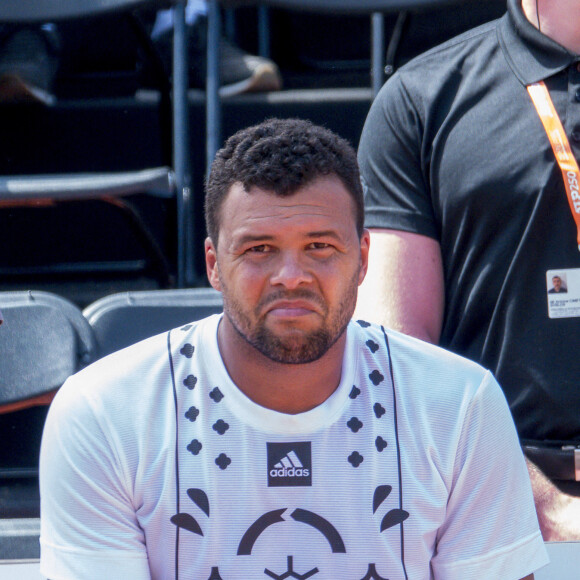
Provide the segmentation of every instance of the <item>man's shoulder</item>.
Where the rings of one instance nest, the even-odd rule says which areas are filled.
[[[386,83],[379,96],[387,104],[401,92],[407,93],[413,100],[427,98],[429,102],[436,94],[453,92],[453,88],[459,86],[465,78],[465,71],[472,71],[482,66],[490,66],[498,54],[501,54],[501,48],[499,44],[497,30],[500,19],[488,22],[465,32],[415,57],[400,67],[397,71]]]
[[[461,34],[417,56],[405,64],[387,81],[377,97],[376,102],[383,108],[389,111],[388,116],[395,114],[403,119],[407,118],[409,106],[416,109],[420,116],[426,115],[432,108],[446,110],[465,86],[469,86],[468,91],[480,91],[481,87],[497,81],[496,76],[504,74],[504,70],[508,68],[499,42],[497,29],[501,19],[488,22]]]
[[[422,432],[431,432],[432,428],[440,434],[445,432],[440,429],[444,424],[450,429],[457,427],[458,417],[476,402],[490,408],[495,408],[496,403],[505,404],[505,400],[498,384],[491,372],[475,362],[437,346],[393,330],[374,325],[368,325],[361,329],[361,338],[359,342],[359,352],[363,363],[359,366],[373,382],[373,375],[378,371],[384,378],[391,377],[386,382],[396,393],[397,399],[409,417],[420,418]],[[422,419],[435,415],[439,417],[438,426]],[[369,338],[377,348],[373,355],[368,354],[369,346]]]
[[[101,358],[69,378],[61,389],[63,396],[77,392],[76,397],[107,398],[110,392],[119,400],[133,393],[137,385],[143,396],[148,389],[155,389],[159,385],[154,378],[162,375],[170,377],[171,358],[177,356],[186,343],[194,346],[217,324],[218,316],[214,315],[204,319],[155,335]]]
[[[476,54],[482,50],[495,48],[498,44],[497,31],[497,27],[501,19],[497,19],[484,23],[479,26],[466,31],[430,49],[415,57],[401,67],[398,72],[407,73],[417,70],[423,71],[425,66],[434,66],[433,72],[440,68],[453,64],[456,57],[461,58],[463,54]]]
[[[481,381],[488,371],[479,364],[462,356],[438,346],[402,333],[391,329],[386,329],[379,325],[360,320],[356,323],[363,331],[370,334],[377,343],[385,344],[392,361],[408,363],[420,374],[424,371],[432,376],[452,374],[462,380],[470,380]],[[361,343],[366,344],[364,336]]]

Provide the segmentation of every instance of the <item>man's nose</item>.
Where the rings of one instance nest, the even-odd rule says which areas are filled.
[[[303,284],[311,283],[312,279],[312,275],[307,267],[305,257],[299,252],[281,252],[275,266],[274,271],[270,279],[271,285],[282,285],[290,289],[296,288]]]

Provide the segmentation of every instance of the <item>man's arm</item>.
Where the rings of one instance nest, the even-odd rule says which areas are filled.
[[[61,389],[51,405],[44,428],[40,455],[39,476],[42,515],[40,540],[41,550],[40,570],[43,577],[64,579],[93,578],[149,580],[150,576],[144,532],[139,523],[131,495],[131,476],[128,472],[127,461],[112,445],[120,435],[109,427],[113,422],[104,421],[94,412],[93,401],[86,396],[85,379],[75,374]]]
[[[542,471],[532,462],[526,459],[528,470],[530,477],[541,531],[545,541],[580,541],[580,498],[566,494],[556,487],[552,481],[544,475]]]
[[[384,229],[371,229],[371,241],[368,273],[360,288],[355,318],[381,323],[388,327],[436,344],[439,339],[444,309],[444,289],[442,260],[438,242],[428,237],[408,232]],[[540,527],[545,541],[580,540],[580,498],[569,496],[561,491],[534,465],[527,461]]]
[[[429,237],[409,232],[386,229],[371,229],[371,239],[368,271],[365,279],[359,290],[355,318],[375,322],[435,344],[439,342],[444,310],[444,289],[443,268],[440,247],[437,241]]]

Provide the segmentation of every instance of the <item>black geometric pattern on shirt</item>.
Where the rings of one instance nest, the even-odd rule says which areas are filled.
[[[285,521],[280,515],[287,509],[271,511],[257,520],[248,530],[242,539],[237,554],[241,554],[243,542],[248,543],[247,537],[252,528],[258,528],[257,535],[250,543],[248,554],[257,538],[272,522]],[[186,513],[179,513],[170,518],[174,525],[203,537],[203,532],[194,517]],[[407,511],[395,508],[391,510],[383,517],[380,528],[382,532],[405,521],[410,516]],[[309,519],[325,522],[338,538],[339,542],[343,542],[337,530],[323,518],[305,510],[297,509],[290,515],[293,519],[314,525]],[[267,569],[263,572],[272,578],[287,578],[306,579],[319,572],[318,567],[301,575],[293,570],[292,556],[288,556],[288,570],[281,575],[277,575]],[[191,488],[187,490],[188,495],[197,506],[209,517],[209,501],[205,492]],[[373,501],[373,514],[380,507],[392,490],[391,486],[377,486]],[[375,563],[370,563],[366,575],[360,580],[388,580],[377,573]],[[231,459],[222,452],[214,462],[224,471],[231,463]],[[364,457],[355,450],[347,459],[356,468],[364,461]],[[220,418],[212,427],[215,431],[223,435],[230,426]],[[186,448],[196,456],[202,449],[202,443],[195,439]],[[376,387],[385,377],[376,369],[368,376]],[[355,416],[346,424],[356,433],[364,425]],[[374,443],[378,451],[382,452],[389,444],[379,435]],[[191,391],[196,386],[197,378],[190,374],[183,382]],[[210,393],[210,398],[219,403],[224,396],[216,386]],[[182,355],[191,358],[195,349],[193,345],[187,344],[180,351]],[[191,421],[195,421],[199,412],[194,406],[184,415]],[[212,567],[209,580],[222,580],[218,567]],[[386,411],[380,403],[375,403],[374,410],[376,417],[380,418]],[[356,399],[362,392],[354,384],[349,395],[351,399]],[[261,520],[273,514],[275,518],[264,526],[259,525]],[[377,350],[374,342],[369,340],[366,344],[373,353]],[[347,552],[342,543],[342,550],[333,546],[333,552],[338,551]],[[357,321],[364,328],[371,325],[364,321]],[[308,514],[306,518],[299,518],[299,513]],[[188,330],[192,325],[188,325],[181,330]]]
[[[289,566],[289,571],[280,576],[278,576],[267,569],[263,572],[273,578],[307,578],[319,572],[318,568],[315,568],[310,572],[303,575],[299,575]],[[376,565],[372,562],[368,567],[366,574],[361,580],[388,580],[390,579],[380,576],[376,570]],[[210,576],[207,580],[223,580],[219,573],[219,567],[212,567]],[[287,557],[291,559],[291,556]]]
[[[328,520],[313,512],[301,508],[297,508],[289,515],[293,520],[311,526],[319,532],[325,537],[329,544],[333,553],[346,553],[346,547],[337,529]],[[254,544],[265,531],[272,525],[287,521],[281,516],[287,511],[287,507],[266,512],[248,527],[239,544],[237,554],[240,556],[251,555]]]
[[[183,383],[189,390],[193,390],[197,383],[198,378],[193,375],[193,374],[189,374],[183,381]]]
[[[368,322],[363,320],[357,320],[356,322],[363,328],[367,328],[371,326],[372,325]]]
[[[349,455],[348,460],[350,462],[353,467],[358,468],[363,461],[364,461],[364,457],[357,451],[354,451]]]
[[[217,420],[212,427],[214,431],[221,435],[225,434],[225,433],[229,428],[229,424],[221,419]]]
[[[365,344],[373,354],[376,353],[379,348],[379,344],[378,344],[371,339],[369,339]]]
[[[379,485],[375,490],[373,497],[373,515],[377,510],[390,494],[392,490],[392,486],[388,485]]]
[[[197,439],[193,439],[187,447],[187,450],[191,452],[194,455],[198,455],[201,450],[203,446],[201,442]]]
[[[369,377],[372,382],[375,386],[377,386],[383,381],[385,377],[377,370],[375,368],[369,375]]]
[[[315,568],[310,571],[303,574],[299,574],[293,570],[293,559],[292,555],[287,557],[288,566],[288,570],[280,575],[274,573],[267,569],[264,570],[264,574],[268,576],[277,580],[284,580],[288,578],[294,578],[298,580],[305,580],[318,573],[319,572],[318,568]]]
[[[202,490],[198,488],[188,488],[187,493],[188,497],[194,502],[197,507],[203,511],[205,515],[209,518],[210,514],[210,510],[209,499],[206,493]]]
[[[363,423],[356,417],[351,417],[351,418],[347,423],[347,425],[352,432],[356,433],[363,427]]]
[[[381,576],[380,576],[376,570],[375,564],[371,563],[366,574],[361,580],[388,580],[388,579]]]
[[[194,517],[187,513],[182,512],[171,516],[170,521],[177,527],[198,535],[203,536],[203,532],[198,522]]]
[[[195,348],[192,344],[188,343],[186,343],[182,348],[180,351],[181,354],[187,358],[192,358]]]
[[[410,516],[408,511],[397,508],[389,510],[381,521],[380,532],[382,532],[405,521]],[[373,500],[373,513],[376,513],[379,508],[390,494],[392,490],[392,486],[388,485],[380,485],[375,490]]]
[[[293,520],[312,526],[326,538],[331,548],[333,553],[346,553],[345,545],[338,531],[328,520],[308,510],[297,508],[289,515]],[[254,545],[259,538],[271,525],[287,521],[281,516],[288,508],[282,508],[265,513],[252,524],[245,532],[240,542],[237,553],[242,556],[251,554]],[[204,537],[203,531],[198,521],[190,514],[183,511],[171,517],[170,521],[179,528],[189,532]],[[273,579],[281,579],[294,578],[298,580],[310,578],[319,572],[318,566],[302,574],[295,571],[293,564],[293,556],[287,556],[288,570],[280,574],[276,574],[266,568],[263,573]],[[186,493],[193,503],[209,518],[210,514],[210,505],[208,496],[203,490],[196,488],[189,488]],[[381,525],[381,532],[401,523],[409,517],[408,512],[398,509],[392,509],[384,516]],[[381,485],[376,488],[373,499],[373,514],[377,511],[393,490],[391,485]],[[366,575],[360,580],[388,580],[377,573],[375,563],[370,563]],[[222,580],[219,571],[219,567],[212,567],[209,580]]]
[[[221,453],[215,460],[216,465],[222,470],[225,470],[230,465],[232,461],[225,453]]]
[[[220,577],[219,568],[217,567],[212,567],[211,572],[211,574],[208,580],[223,580],[221,576]]]
[[[209,393],[209,396],[214,402],[219,403],[224,397],[223,393],[220,390],[217,386]]]
[[[204,535],[200,525],[192,515],[184,512],[181,512],[171,517],[170,520],[173,524],[180,528],[195,534],[202,536]],[[210,512],[209,500],[206,494],[202,489],[191,488],[187,490],[188,496],[205,515],[209,518]]]
[[[377,436],[376,440],[375,441],[375,445],[378,452],[382,452],[388,445],[388,442],[384,440],[381,436]]]
[[[195,406],[191,406],[185,414],[185,417],[191,422],[195,422],[200,413],[199,408],[198,410]]]

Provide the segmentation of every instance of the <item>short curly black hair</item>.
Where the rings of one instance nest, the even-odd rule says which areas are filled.
[[[290,196],[319,177],[333,175],[338,177],[352,197],[355,205],[356,232],[361,236],[364,228],[364,204],[356,153],[348,142],[331,131],[303,119],[281,119],[273,118],[251,127],[239,131],[229,138],[214,160],[206,186],[205,205],[206,232],[217,247],[220,224],[220,210],[224,200],[233,184],[240,182],[247,192],[254,186],[281,196]]]

